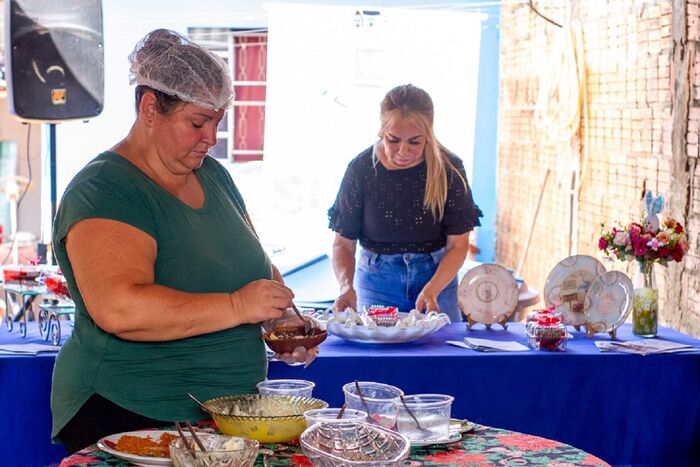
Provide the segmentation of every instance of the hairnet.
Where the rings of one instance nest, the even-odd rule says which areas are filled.
[[[129,57],[130,65],[130,84],[144,85],[167,94],[208,109],[216,110],[228,108],[234,95],[232,83],[226,63],[222,58],[196,44],[174,31],[163,29],[157,29],[149,33],[138,42]]]

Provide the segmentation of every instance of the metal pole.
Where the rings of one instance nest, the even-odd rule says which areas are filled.
[[[51,213],[51,227],[53,226],[53,222],[57,211],[57,186],[56,155],[56,123],[49,123],[49,154],[50,176],[50,191]]]

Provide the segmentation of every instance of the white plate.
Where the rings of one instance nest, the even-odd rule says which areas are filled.
[[[142,456],[126,453],[113,448],[108,444],[116,444],[120,437],[124,435],[136,436],[144,438],[151,437],[154,441],[158,439],[162,433],[168,433],[177,435],[177,432],[173,431],[145,430],[136,431],[120,433],[107,436],[100,439],[97,443],[98,448],[107,453],[113,456],[127,461],[135,465],[142,466],[172,466],[173,464],[170,458],[163,458],[146,456]]]
[[[437,445],[442,445],[454,443],[460,441],[462,438],[462,433],[458,432],[450,433],[449,438],[440,439],[434,440],[410,440],[411,447],[419,447]]]
[[[545,283],[544,290],[544,300],[547,306],[558,306],[564,315],[565,323],[570,325],[579,326],[586,323],[585,309],[586,305],[585,300],[587,290],[599,275],[605,272],[605,267],[596,258],[585,255],[573,255],[559,262],[551,271]]]
[[[328,332],[350,341],[361,343],[384,344],[401,343],[414,341],[437,331],[450,322],[446,314],[439,314],[432,312],[427,314],[415,313],[416,321],[411,325],[405,328],[394,326],[389,327],[379,326],[372,328],[358,324],[345,324],[341,319],[348,314],[346,312],[334,313],[335,318],[327,320],[327,328]],[[409,313],[399,313],[401,319],[409,318]]]
[[[585,314],[587,321],[587,326],[596,332],[612,332],[625,322],[632,308],[634,293],[633,284],[627,275],[618,271],[609,271],[602,274],[595,280],[586,293],[586,305]]]
[[[473,268],[462,277],[458,289],[458,303],[462,313],[473,321],[489,325],[508,318],[515,310],[518,304],[519,296],[519,291],[517,283],[511,272],[498,264],[483,264]]]

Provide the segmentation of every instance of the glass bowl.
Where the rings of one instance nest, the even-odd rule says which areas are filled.
[[[305,397],[311,397],[315,383],[310,381],[294,379],[278,379],[274,380],[267,380],[259,382],[257,385],[258,390],[260,394],[272,394]]]
[[[325,421],[334,421],[338,420],[347,421],[359,421],[357,422],[367,421],[368,416],[367,412],[360,410],[346,408],[343,412],[342,418],[338,419],[338,415],[342,409],[340,408],[326,408],[322,409],[315,409],[307,411],[303,414],[308,428],[314,424]]]
[[[210,414],[221,432],[228,435],[254,439],[262,443],[279,443],[297,439],[306,427],[304,412],[313,409],[324,408],[329,405],[324,401],[313,398],[278,395],[266,395],[254,394],[222,397],[203,402],[203,406]]]
[[[331,422],[321,422],[313,425],[304,431],[300,438],[300,442],[303,452],[314,466],[321,467],[351,466],[356,467],[393,466],[402,467],[410,452],[410,442],[406,436],[380,426],[363,422],[352,422],[339,420]]]
[[[211,466],[224,467],[250,467],[254,465],[259,449],[259,442],[255,440],[214,434],[198,433],[198,437],[206,449],[206,452],[196,449],[192,453],[184,447],[182,439],[178,438],[171,441],[169,447],[171,459],[175,467],[207,467]],[[196,445],[191,437],[187,436],[190,443]]]
[[[345,395],[345,404],[348,409],[355,409],[367,411],[370,418],[384,427],[391,429],[395,428],[396,422],[396,417],[393,402],[393,400],[404,394],[402,390],[394,386],[382,383],[362,381],[358,382],[364,401],[357,395],[356,386],[355,382],[345,384],[342,389]]]
[[[393,402],[397,417],[397,431],[405,435],[412,441],[427,441],[448,439],[451,413],[451,407],[454,397],[440,394],[420,394],[404,396],[403,401],[395,398]]]

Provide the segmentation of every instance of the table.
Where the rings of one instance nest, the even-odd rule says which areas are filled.
[[[338,285],[332,269],[331,259],[324,254],[315,257],[297,267],[283,270],[282,274],[286,285],[294,291],[296,305],[322,309],[329,308],[337,297],[338,291]],[[535,289],[529,288],[519,293],[518,306],[511,318],[517,322],[524,318],[522,311],[527,307],[534,305],[540,301],[539,292]],[[457,276],[460,280],[469,270],[481,264],[475,261],[467,260],[459,271]],[[521,287],[523,280],[516,278],[516,282]]]
[[[406,393],[435,392],[454,395],[453,416],[468,419],[481,424],[553,439],[583,450],[614,465],[626,464],[667,466],[700,465],[700,352],[644,356],[598,352],[591,340],[575,330],[566,352],[482,353],[445,345],[445,340],[458,340],[466,336],[525,341],[523,325],[511,322],[506,330],[497,329],[485,330],[480,325],[467,332],[465,323],[454,323],[419,341],[391,346],[356,344],[331,336],[322,344],[320,356],[306,369],[272,361],[269,368],[269,378],[300,378],[316,381],[315,396],[325,400],[332,406],[340,406],[343,400],[342,385],[355,379],[386,382],[401,387]],[[0,356],[0,396],[4,402],[3,427],[0,432],[0,456],[10,456],[1,465],[46,465],[61,459],[65,454],[61,447],[50,445],[50,421],[49,398],[54,355],[40,355],[35,357]],[[0,343],[43,342],[31,321],[28,336],[24,340],[15,332],[0,331]],[[661,326],[659,337],[700,347],[700,341]],[[633,340],[630,325],[624,325],[617,334],[621,340]],[[593,339],[608,340],[608,334],[597,334]]]
[[[465,435],[461,442],[448,445],[412,449],[409,459],[411,467],[417,466],[458,465],[463,466],[500,465],[532,465],[536,464],[563,465],[608,466],[608,464],[588,453],[559,442],[530,435],[484,426],[480,426],[472,432]],[[60,467],[125,466],[129,464],[99,450],[96,446],[92,446],[62,460]],[[281,453],[280,457],[269,457],[266,464],[263,463],[263,455],[259,453],[255,466],[267,465],[271,467],[292,465],[303,466],[310,465],[297,443],[283,445],[263,445],[267,448],[274,449],[276,453]]]
[[[387,346],[379,344],[354,344],[331,335],[322,345],[320,357],[306,369],[288,366],[280,362],[271,362],[269,378],[301,378],[317,382],[314,395],[337,407],[343,403],[342,385],[355,379],[388,383],[402,388],[405,393],[446,393],[456,397],[452,410],[453,416],[469,419],[478,423],[558,440],[589,452],[612,464],[661,465],[700,465],[700,350],[690,353],[642,356],[618,353],[600,353],[592,341],[611,339],[607,334],[598,334],[592,339],[574,330],[566,352],[480,353],[443,344],[447,340],[459,340],[466,336],[526,342],[523,323],[510,323],[507,330],[496,329],[486,330],[480,324],[467,332],[465,323],[454,323],[417,342]],[[700,349],[700,341],[662,326],[659,338],[691,344]],[[617,331],[619,340],[635,340],[627,323]]]

